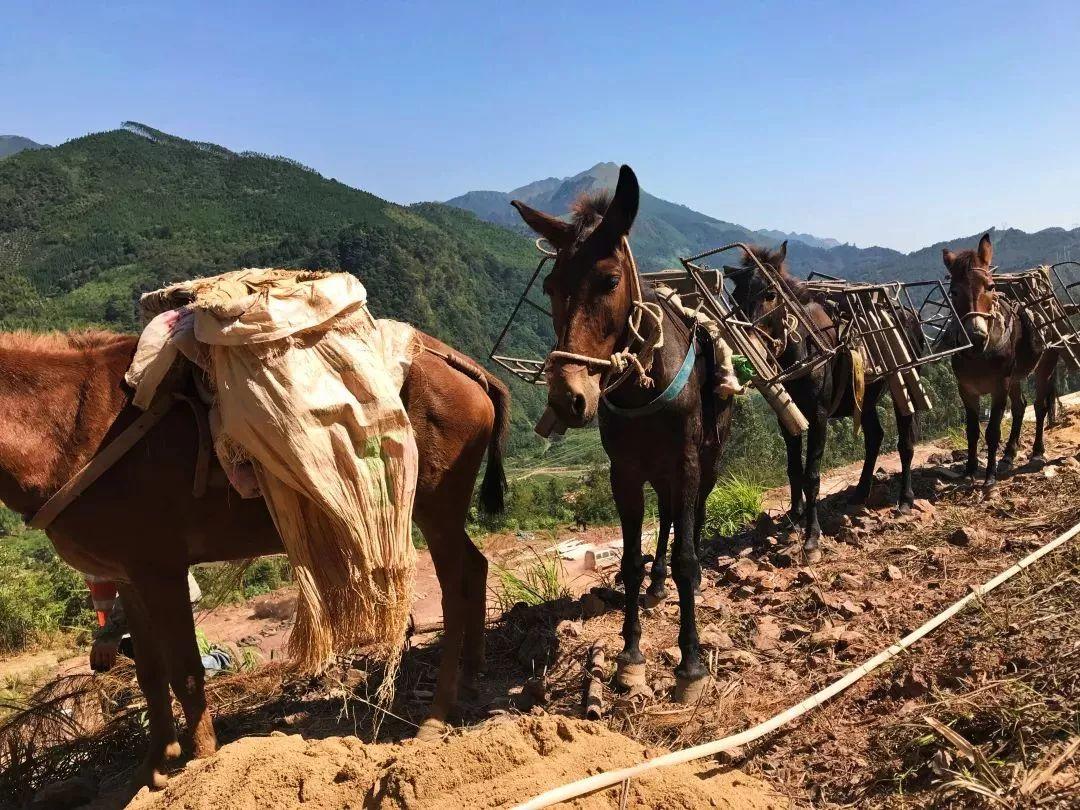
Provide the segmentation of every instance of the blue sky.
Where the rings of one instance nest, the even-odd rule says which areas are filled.
[[[570,175],[605,159],[631,163],[648,191],[726,220],[908,250],[1003,223],[1029,230],[1080,223],[1080,3],[899,3],[753,2],[721,3],[398,2],[300,3],[4,2],[0,32],[0,131],[54,143],[134,119],[182,136],[293,157],[325,174],[398,202],[448,198],[469,189],[507,189],[541,177]]]

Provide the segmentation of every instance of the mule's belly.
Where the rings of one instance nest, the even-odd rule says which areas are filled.
[[[107,558],[95,555],[89,549],[72,540],[50,533],[50,538],[57,553],[64,561],[81,573],[88,574],[115,581],[126,581],[127,577],[122,567]]]

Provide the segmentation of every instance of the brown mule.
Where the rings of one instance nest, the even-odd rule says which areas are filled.
[[[242,500],[223,485],[210,488],[202,499],[191,495],[198,445],[198,429],[187,406],[173,408],[155,428],[55,519],[47,531],[59,554],[77,569],[119,581],[135,644],[137,677],[148,704],[151,745],[135,779],[152,786],[162,786],[166,760],[180,753],[171,709],[170,684],[184,711],[196,758],[214,752],[216,740],[203,689],[203,674],[186,587],[186,570],[193,563],[244,559],[283,550],[263,499]],[[430,734],[440,729],[457,698],[459,660],[468,680],[482,670],[487,562],[464,530],[478,470],[486,453],[489,461],[479,496],[483,509],[500,511],[503,497],[502,448],[508,428],[509,392],[499,380],[469,363],[434,338],[422,336],[426,350],[413,362],[401,392],[414,428],[419,454],[419,473],[413,518],[427,540],[442,590],[445,631],[436,691],[424,729]],[[137,345],[134,337],[104,333],[35,336],[17,333],[0,335],[0,410],[4,415],[4,430],[0,432],[0,502],[30,516],[102,447],[138,416],[122,380]],[[211,478],[225,480],[214,459]]]
[[[639,207],[640,189],[632,169],[622,166],[614,196],[580,199],[569,223],[514,201],[524,221],[558,250],[553,269],[543,286],[550,299],[558,343],[548,362],[548,404],[566,425],[580,428],[597,416],[603,445],[611,461],[611,485],[622,528],[624,546],[621,569],[625,590],[624,648],[618,657],[617,682],[630,689],[645,683],[645,659],[640,649],[639,595],[646,561],[640,552],[646,482],[657,493],[660,528],[648,595],[657,600],[665,597],[666,551],[669,528],[675,527],[671,566],[680,604],[679,661],[674,699],[692,703],[705,687],[707,672],[700,660],[694,596],[702,578],[698,556],[706,499],[717,479],[719,452],[729,432],[732,411],[729,399],[718,402],[712,393],[717,372],[706,339],[649,288],[641,287],[627,237]],[[628,377],[617,367],[602,377],[603,364],[628,349]],[[662,328],[663,341],[656,346],[657,328]],[[635,313],[642,313],[642,321],[630,323]]]
[[[1026,405],[1022,385],[1025,378],[1034,371],[1036,430],[1031,461],[1038,463],[1044,460],[1044,428],[1047,411],[1056,396],[1054,374],[1059,355],[1056,349],[1037,349],[1029,320],[1022,317],[1015,303],[997,297],[992,270],[993,248],[989,234],[984,234],[975,250],[952,251],[943,248],[943,261],[950,278],[949,292],[960,321],[954,328],[965,329],[973,346],[953,356],[952,365],[965,411],[968,456],[965,474],[973,480],[978,468],[977,453],[980,430],[979,419],[980,396],[991,395],[991,409],[986,429],[987,461],[984,486],[989,490],[995,483],[999,467],[997,457],[1003,413],[1008,399],[1012,410],[1012,426],[1001,460],[1001,468],[1006,469],[1012,465],[1016,454]]]

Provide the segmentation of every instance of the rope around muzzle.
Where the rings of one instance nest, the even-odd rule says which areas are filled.
[[[624,236],[621,242],[630,260],[631,308],[627,323],[631,335],[626,347],[605,358],[558,350],[551,351],[547,358],[547,363],[563,363],[580,364],[593,369],[606,369],[608,374],[618,375],[615,381],[603,387],[600,396],[604,396],[624,383],[634,371],[637,375],[636,383],[643,388],[652,388],[656,383],[648,374],[655,350],[664,346],[663,321],[663,311],[658,303],[646,302],[642,296],[640,275],[628,239]],[[646,318],[652,325],[647,338],[642,333]],[[637,351],[631,348],[636,343],[641,344]]]
[[[1000,299],[1000,293],[994,293],[994,299],[989,313],[973,311],[960,316],[960,324],[965,333],[968,329],[967,322],[978,317],[985,318],[987,322],[987,334],[986,343],[982,350],[984,352],[991,352],[996,350],[1004,343],[1007,333],[1009,324],[1006,313],[1010,316],[1015,316],[1015,310]]]

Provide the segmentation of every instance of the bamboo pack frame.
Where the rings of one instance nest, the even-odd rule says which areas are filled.
[[[538,810],[622,783],[625,791],[631,779],[657,769],[682,764],[744,746],[786,725],[841,693],[879,667],[895,657],[977,600],[1080,534],[1080,522],[1068,530],[987,582],[975,588],[967,595],[885,650],[879,653],[829,686],[789,709],[760,724],[740,733],[645,761],[635,766],[602,773],[550,790],[516,806],[514,810]]]

